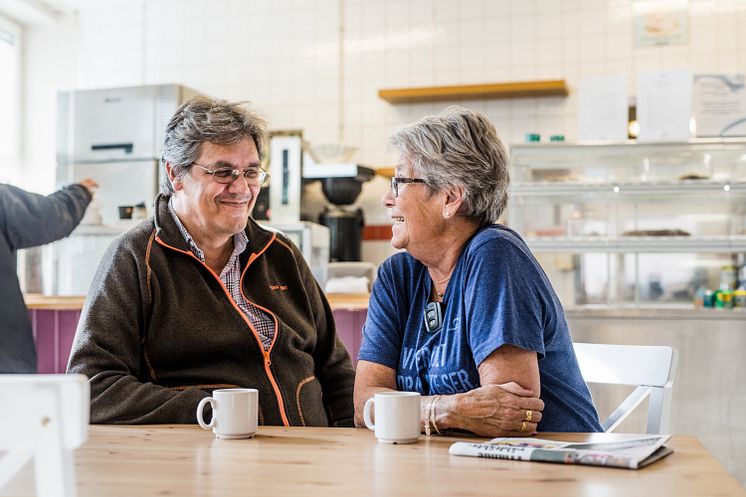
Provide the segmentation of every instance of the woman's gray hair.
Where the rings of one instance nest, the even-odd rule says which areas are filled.
[[[507,205],[509,178],[508,159],[506,151],[498,136],[494,125],[482,114],[457,106],[450,106],[437,115],[426,117],[415,123],[401,128],[394,132],[391,138],[391,145],[401,153],[403,159],[410,163],[414,174],[425,180],[432,193],[456,186],[464,187],[464,199],[458,214],[473,218],[481,225],[491,224],[497,220]]]
[[[222,145],[233,144],[247,137],[252,138],[261,158],[265,143],[267,123],[255,113],[243,107],[246,102],[229,102],[200,96],[187,101],[178,108],[166,128],[162,156],[163,166],[168,161],[177,178],[182,178],[199,158],[203,141]],[[166,173],[161,186],[162,193],[173,193],[173,187]]]

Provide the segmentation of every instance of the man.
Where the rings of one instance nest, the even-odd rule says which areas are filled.
[[[37,362],[31,324],[16,272],[16,254],[17,250],[45,244],[64,238],[79,224],[92,197],[92,191],[98,185],[91,179],[87,179],[78,184],[72,185],[48,196],[37,195],[6,184],[0,184],[0,373],[36,373]]]
[[[354,375],[349,356],[336,334],[331,309],[297,247],[284,236],[261,228],[250,216],[260,190],[269,177],[259,165],[266,125],[260,118],[234,103],[198,98],[181,105],[166,129],[163,156],[167,181],[155,205],[154,218],[143,221],[113,244],[103,259],[83,309],[67,371],[86,374],[91,380],[91,421],[95,423],[195,423],[197,403],[215,388],[250,387],[259,389],[259,423],[278,425],[353,426],[352,392]]]

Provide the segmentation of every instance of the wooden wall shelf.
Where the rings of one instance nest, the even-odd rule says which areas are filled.
[[[543,96],[567,96],[569,91],[565,80],[545,80],[541,81],[531,81],[502,83],[428,87],[393,89],[383,89],[378,92],[379,97],[393,104],[450,100],[485,99],[512,98]]]
[[[385,167],[381,166],[383,167],[377,167],[375,170],[377,174],[384,177],[389,178],[389,179],[395,175],[395,167],[391,166],[387,166]]]

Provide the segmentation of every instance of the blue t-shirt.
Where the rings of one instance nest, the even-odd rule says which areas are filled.
[[[425,266],[405,252],[393,255],[380,266],[370,300],[359,359],[384,365],[396,370],[398,390],[419,392],[424,395],[461,393],[480,387],[478,365],[504,343],[537,352],[542,396],[545,406],[538,430],[587,432],[602,431],[590,393],[581,375],[562,307],[546,275],[519,235],[505,226],[495,224],[480,229],[466,245],[454,269],[443,299],[445,306],[442,329],[432,332],[426,329],[423,313],[431,294],[431,279]]]

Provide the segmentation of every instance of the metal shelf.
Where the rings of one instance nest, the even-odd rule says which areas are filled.
[[[721,253],[746,252],[746,235],[734,236],[688,237],[683,236],[635,237],[526,237],[526,242],[533,251],[550,252],[567,252],[572,253],[593,252],[616,253],[676,253],[680,252]]]
[[[671,300],[667,315],[686,315],[699,320],[701,312],[689,305],[679,309],[678,300],[693,300],[693,291],[684,284],[688,281],[707,281],[706,286],[717,285],[717,265],[727,264],[738,254],[746,253],[746,137],[689,140],[675,143],[558,143],[518,144],[511,146],[512,183],[507,223],[523,234],[530,249],[537,254],[549,277],[556,281],[560,297],[574,317],[598,314],[583,303],[604,304],[610,314],[630,315],[629,309],[656,308],[648,314],[658,313]],[[650,286],[655,280],[662,286],[664,303],[653,294],[659,290]],[[669,236],[623,236],[624,232],[639,235],[665,234]],[[717,313],[708,313],[707,319],[720,319]]]
[[[739,309],[697,308],[693,304],[665,303],[656,302],[636,305],[632,303],[607,305],[599,304],[578,305],[565,307],[565,314],[567,318],[576,320],[580,319],[603,320],[643,320],[647,321],[668,320],[687,320],[740,321],[746,321],[746,309]]]
[[[669,154],[673,153],[680,154],[687,151],[692,152],[708,152],[726,150],[737,150],[746,148],[746,140],[742,137],[735,138],[701,138],[690,140],[686,142],[667,142],[641,143],[631,140],[624,142],[600,142],[578,143],[565,143],[561,142],[551,143],[517,144],[511,145],[511,155],[524,157],[551,157],[553,153],[594,156],[622,156],[639,157],[648,154]]]
[[[731,182],[727,181],[686,180],[666,182],[644,183],[573,183],[547,182],[523,182],[513,184],[510,190],[511,195],[536,196],[567,196],[590,195],[616,196],[632,195],[636,196],[655,195],[677,195],[683,193],[698,194],[728,193],[741,195],[746,194],[746,182],[742,181]]]
[[[585,169],[614,171],[625,176],[616,176],[617,181],[634,181],[634,176],[645,174],[652,180],[657,178],[673,179],[685,173],[692,172],[712,177],[717,174],[714,178],[740,179],[746,165],[746,138],[728,138],[699,139],[676,143],[637,143],[632,141],[621,143],[590,143],[586,144],[562,143],[516,144],[511,146],[511,161],[515,172],[568,169],[573,170]]]

